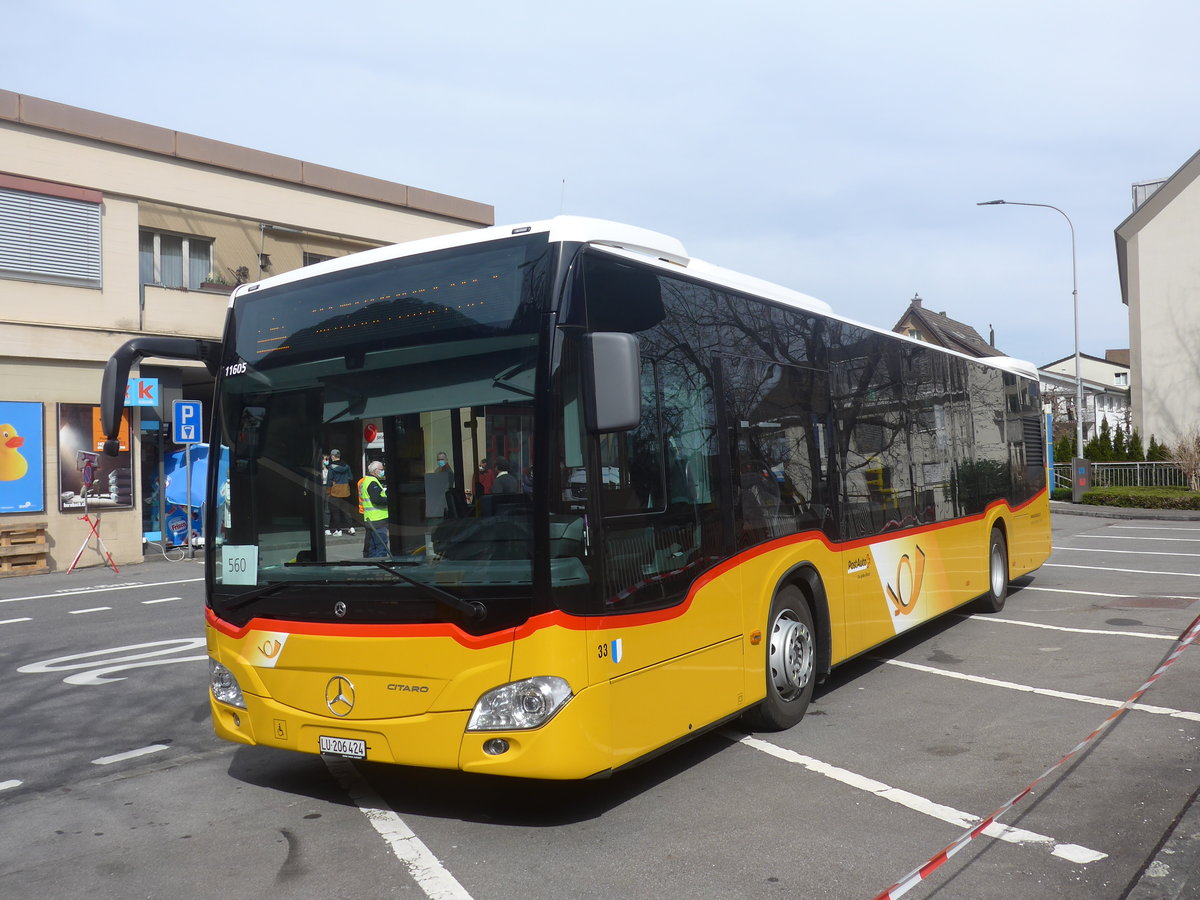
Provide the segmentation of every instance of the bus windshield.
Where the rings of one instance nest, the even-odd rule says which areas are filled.
[[[318,618],[332,613],[334,595],[318,588],[353,583],[371,587],[395,622],[431,617],[441,591],[472,600],[529,595],[531,583],[531,459],[539,343],[548,272],[545,235],[388,260],[248,293],[235,301],[218,395],[219,440],[229,453],[228,479],[215,487],[214,603],[274,617]]]

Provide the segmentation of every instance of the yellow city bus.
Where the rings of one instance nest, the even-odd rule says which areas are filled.
[[[229,465],[208,467],[207,634],[214,730],[228,741],[397,764],[550,779],[607,776],[737,716],[755,730],[786,729],[800,722],[818,681],[839,664],[967,602],[999,611],[1010,580],[1042,565],[1050,550],[1044,423],[1035,369],[1009,358],[978,360],[849,321],[811,297],[695,260],[671,237],[614,223],[563,216],[552,220],[426,239],[321,263],[234,290],[222,342],[137,338],[115,353],[105,372],[105,426],[115,424],[129,367],[142,356],[204,358],[217,379],[210,445]],[[335,447],[352,468],[352,497],[329,496],[326,457]],[[351,517],[355,530],[327,526],[330,514]],[[380,513],[364,523],[359,502]]]

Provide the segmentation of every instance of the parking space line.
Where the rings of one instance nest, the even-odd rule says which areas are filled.
[[[1134,598],[1138,596],[1133,594],[1122,594],[1106,592],[1076,590],[1070,589],[1027,585],[1019,588],[1019,592],[1030,591],[1036,591],[1079,595],[1119,599],[1123,599]]]
[[[1199,557],[1200,553],[1169,552],[1161,551],[1135,550],[1123,550],[1103,548],[1086,548],[1057,546],[1052,546],[1052,550],[1079,552],[1106,553],[1132,554],[1142,556],[1151,555],[1185,557]]]
[[[159,744],[155,744],[144,747],[109,756],[98,758],[91,761],[96,765],[108,765],[121,762],[169,749],[169,745]]]
[[[1042,568],[1057,568],[1080,569],[1096,572],[1113,572],[1131,574],[1156,575],[1191,577],[1200,577],[1200,573],[1178,572],[1143,570],[1136,570],[1120,568],[1078,565],[1055,563],[1045,563]]]
[[[847,786],[871,793],[881,798],[960,828],[968,828],[982,821],[981,817],[944,805],[920,796],[795,752],[755,737],[722,730],[723,736],[787,762],[800,765],[812,772],[825,776]],[[1057,842],[1052,837],[998,823],[991,823],[982,833],[1012,844],[1050,846],[1051,855],[1081,865],[1105,859],[1107,854],[1075,844]]]
[[[1099,597],[1114,599],[1135,599],[1144,596],[1137,594],[1126,594],[1097,591],[1074,590],[1063,588],[1026,585],[1018,588],[1012,593],[1027,591],[1044,592]],[[1200,600],[1200,597],[1181,595],[1161,595],[1166,599],[1177,599],[1193,601]]]
[[[9,603],[29,600],[76,596],[118,590],[129,590],[170,585],[202,582],[204,578],[191,578],[151,583],[132,583],[74,590],[53,593],[7,598],[0,598],[0,603]]]
[[[1078,534],[1072,536],[1073,538],[1139,541],[1182,542],[1200,542],[1200,538],[1165,538],[1157,536],[1138,536],[1116,535],[1094,534]]]
[[[899,660],[873,657],[876,661],[891,665],[968,682],[1055,698],[1108,707],[1119,708],[1124,705],[1124,701],[1116,701],[1103,698],[1030,686],[1022,684],[946,670]],[[1200,713],[1138,703],[1130,704],[1130,709],[1153,714],[1170,716],[1200,723]]]
[[[1178,639],[1177,635],[1165,635],[1137,632],[1078,628],[1045,624],[1000,618],[990,615],[958,614],[963,618],[980,622],[986,622],[1027,627],[1062,632],[1106,636],[1134,637],[1139,638],[1163,640],[1173,642]]]
[[[1114,529],[1137,530],[1161,530],[1165,531],[1196,532],[1200,532],[1200,528],[1169,526],[1120,525],[1110,525],[1109,528]]]
[[[406,868],[426,896],[435,900],[471,900],[471,896],[409,827],[398,814],[394,812],[361,775],[350,761],[325,757],[325,762],[330,771]]]

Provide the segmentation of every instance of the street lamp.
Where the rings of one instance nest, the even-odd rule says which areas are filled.
[[[1067,221],[1071,236],[1071,248],[1073,295],[1075,366],[1076,400],[1076,456],[1083,456],[1083,392],[1081,372],[1080,342],[1075,233],[1070,217],[1058,207],[1047,204],[998,200],[977,203],[977,206],[994,205],[1014,205],[1047,208],[1058,212]]]

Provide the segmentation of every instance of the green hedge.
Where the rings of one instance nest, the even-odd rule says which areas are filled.
[[[1091,489],[1083,494],[1081,502],[1085,504],[1118,507],[1156,509],[1200,510],[1200,492],[1194,492],[1184,487],[1108,487]]]

